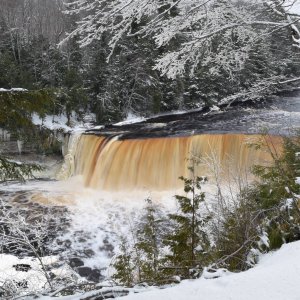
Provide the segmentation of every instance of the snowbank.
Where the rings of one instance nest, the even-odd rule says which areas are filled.
[[[262,256],[258,265],[248,271],[235,274],[233,273],[217,279],[206,279],[202,278],[194,281],[185,281],[175,287],[162,290],[158,289],[140,294],[131,294],[121,299],[127,300],[161,300],[197,300],[201,299],[206,300],[300,300],[300,285],[299,281],[300,275],[300,241],[289,244],[283,245],[281,249],[275,252]]]

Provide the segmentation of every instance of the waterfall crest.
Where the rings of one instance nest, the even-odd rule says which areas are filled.
[[[103,190],[131,190],[135,189],[164,190],[179,188],[183,185],[177,177],[182,176],[188,176],[188,158],[192,156],[200,157],[203,162],[196,167],[196,174],[202,176],[208,176],[212,168],[206,164],[215,164],[227,172],[248,171],[255,164],[268,164],[271,160],[271,155],[263,149],[256,149],[248,146],[249,142],[262,137],[258,135],[232,134],[207,134],[184,137],[156,138],[119,140],[115,138],[109,138],[93,135],[83,134],[71,143],[72,149],[72,156],[69,151],[68,161],[65,174],[83,175],[85,186]],[[280,137],[267,137],[269,143],[278,148],[282,142]]]

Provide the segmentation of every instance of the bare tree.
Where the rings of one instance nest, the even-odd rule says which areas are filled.
[[[76,283],[78,276],[64,263],[59,263],[57,253],[54,254],[52,244],[55,237],[61,230],[61,225],[56,214],[47,208],[43,209],[42,205],[38,210],[33,210],[29,213],[27,208],[16,207],[1,199],[1,211],[0,215],[1,219],[0,226],[0,250],[2,254],[6,254],[13,255],[17,258],[22,258],[16,265],[12,266],[16,271],[27,272],[32,269],[33,273],[28,275],[25,280],[19,281],[18,279],[7,274],[4,278],[0,277],[0,295],[7,298],[29,294],[34,294],[42,292],[51,292],[65,284]],[[22,260],[29,261],[25,258],[31,258],[31,263],[22,263]],[[63,278],[67,275],[59,276],[67,271],[68,280]],[[52,264],[60,265],[56,269]]]

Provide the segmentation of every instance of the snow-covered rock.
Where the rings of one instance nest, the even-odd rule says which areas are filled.
[[[142,122],[146,120],[146,118],[138,116],[134,115],[136,114],[131,113],[130,112],[125,120],[114,124],[115,126],[119,126],[131,124]]]

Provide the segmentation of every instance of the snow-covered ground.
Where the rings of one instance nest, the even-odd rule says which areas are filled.
[[[206,279],[204,276],[199,279],[193,280],[186,280],[175,286],[162,289],[156,288],[134,288],[129,290],[129,295],[118,299],[129,300],[226,300],[300,300],[300,286],[299,282],[300,274],[300,241],[284,245],[277,251],[261,256],[258,265],[247,271],[238,273],[223,272],[224,276],[213,279]],[[58,297],[54,298],[48,297],[42,297],[43,300],[48,300],[52,299],[61,300],[79,300],[97,294],[101,296],[97,290],[84,294],[80,294],[64,297]],[[119,288],[111,288],[112,293],[117,292]],[[107,292],[106,287],[100,291]]]
[[[32,120],[33,124],[42,126],[51,130],[61,130],[65,132],[69,132],[73,131],[84,130],[91,128],[93,126],[88,122],[78,122],[77,118],[75,113],[73,113],[70,119],[70,124],[72,125],[67,125],[68,121],[68,117],[64,114],[58,115],[46,115],[46,117],[45,118],[41,118],[38,114],[34,113],[32,116]],[[95,115],[91,114],[88,117],[89,121],[94,121],[95,119]]]
[[[215,279],[209,279],[201,278],[197,280],[190,281],[186,280],[177,286],[163,290],[157,289],[143,293],[135,294],[133,293],[121,299],[128,300],[200,300],[200,299],[207,300],[300,300],[300,285],[299,281],[300,275],[300,240],[294,243],[283,245],[278,251],[264,255],[260,259],[259,264],[247,271],[239,273],[230,273],[219,278]]]
[[[47,280],[44,272],[38,259],[34,257],[21,258],[11,255],[4,254],[0,254],[0,286],[5,289],[12,291],[18,292],[20,296],[28,294],[28,291],[33,292],[38,292],[44,289],[47,285]],[[41,257],[41,260],[45,267],[58,265],[58,267],[52,267],[51,270],[52,273],[63,278],[80,277],[65,263],[61,263],[58,257],[54,256]],[[26,266],[29,266],[29,270],[26,269]]]
[[[290,13],[292,13],[300,15],[300,1],[298,0],[294,1],[296,0],[288,0],[290,1],[285,1],[287,2],[286,5],[286,10]]]

